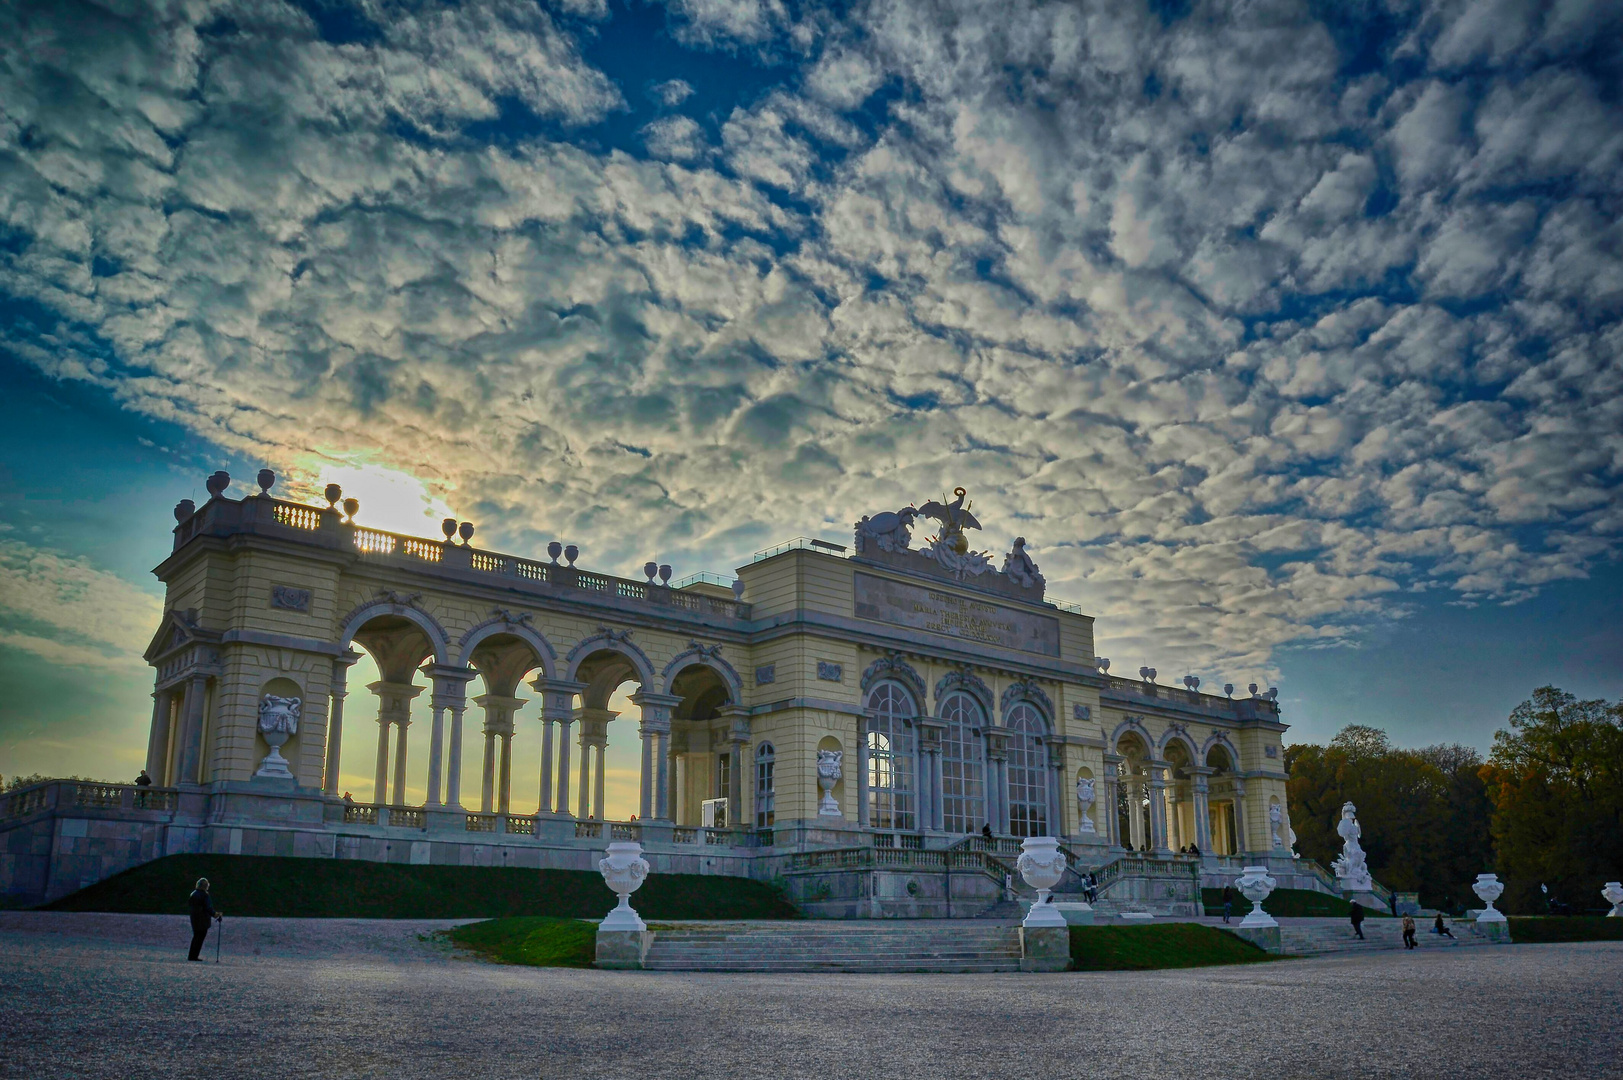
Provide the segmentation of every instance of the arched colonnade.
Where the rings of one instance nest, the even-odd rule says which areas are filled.
[[[1202,854],[1229,855],[1241,853],[1245,846],[1245,780],[1236,772],[1237,752],[1224,734],[1215,734],[1199,748],[1181,725],[1172,724],[1158,744],[1138,720],[1129,719],[1117,727],[1107,750],[1104,805],[1114,811],[1105,814],[1110,844],[1130,850],[1164,853],[1194,845]]]
[[[513,745],[528,698],[518,696],[526,685],[540,697],[541,750],[538,813],[604,820],[605,761],[610,725],[620,715],[608,707],[612,694],[629,682],[637,687],[630,699],[640,710],[641,761],[638,816],[645,820],[672,820],[683,792],[678,783],[681,758],[694,748],[709,752],[714,744],[726,745],[733,790],[720,792],[741,809],[745,750],[749,737],[738,676],[716,648],[693,642],[659,671],[626,631],[601,627],[561,657],[528,616],[499,610],[453,642],[433,618],[409,603],[391,599],[362,606],[345,621],[333,666],[323,788],[328,795],[338,794],[349,672],[364,650],[375,660],[381,678],[365,687],[378,699],[373,801],[379,805],[406,806],[407,736],[412,702],[428,690],[431,720],[424,806],[428,808],[466,808],[461,788],[465,716],[470,703],[481,710],[484,740],[478,810],[498,814],[511,813]],[[474,683],[484,692],[469,698]],[[681,816],[697,817],[696,806]]]

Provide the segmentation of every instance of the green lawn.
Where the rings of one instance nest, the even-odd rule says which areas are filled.
[[[1604,916],[1584,917],[1527,917],[1509,916],[1511,940],[1518,944],[1623,940],[1623,918],[1609,918]]]
[[[600,918],[614,906],[615,898],[595,871],[550,870],[412,865],[351,860],[215,855],[173,855],[136,867],[46,905],[47,910],[182,914],[197,877],[209,877],[216,906],[226,914],[245,916],[394,918],[496,918],[508,916],[544,916],[567,919]],[[760,881],[709,875],[652,874],[634,897],[635,906],[645,917],[668,919],[788,919],[799,914],[781,892]]]
[[[1309,916],[1346,917],[1350,910],[1350,903],[1342,898],[1311,890],[1293,889],[1276,889],[1263,903],[1264,911],[1276,917],[1305,917]],[[1202,899],[1207,915],[1222,915],[1222,889],[1207,888],[1202,890]],[[1243,915],[1251,910],[1251,904],[1236,889],[1233,909],[1234,915]],[[1390,917],[1389,911],[1365,907],[1366,915],[1372,917]]]
[[[1070,950],[1075,970],[1143,970],[1263,962],[1278,958],[1245,940],[1215,928],[1193,923],[1168,923],[1142,926],[1078,926],[1070,928]]]
[[[543,917],[510,917],[469,924],[439,933],[456,945],[498,963],[561,967],[591,967],[595,956],[595,924],[584,920]]]

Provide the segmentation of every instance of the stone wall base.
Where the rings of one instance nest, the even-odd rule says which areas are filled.
[[[606,931],[599,929],[596,935],[594,966],[607,969],[642,969],[646,956],[655,936],[653,931]]]
[[[1220,928],[1234,935],[1248,941],[1271,954],[1281,954],[1283,951],[1281,931],[1279,926],[1265,927],[1244,927],[1233,925]]]
[[[1071,970],[1069,927],[1020,927],[1022,949],[1021,972],[1055,972]]]

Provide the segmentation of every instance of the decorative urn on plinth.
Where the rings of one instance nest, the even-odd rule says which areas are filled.
[[[1067,926],[1064,916],[1050,901],[1051,890],[1062,878],[1067,866],[1065,855],[1058,850],[1058,840],[1052,836],[1024,838],[1017,866],[1026,884],[1036,890],[1037,897],[1022,924],[1027,927]]]
[[[1090,812],[1095,801],[1095,785],[1092,777],[1080,777],[1077,783],[1076,794],[1079,806],[1079,818],[1078,833],[1083,834],[1096,834],[1096,829],[1090,816]]]
[[[642,885],[651,869],[648,862],[641,857],[641,844],[631,841],[614,841],[608,845],[605,857],[599,860],[598,867],[607,886],[618,895],[618,904],[603,920],[598,929],[605,931],[646,931],[646,925],[629,903],[629,896]]]
[[[1623,883],[1612,881],[1606,883],[1601,891],[1603,896],[1612,907],[1608,913],[1608,917],[1623,917]]]
[[[843,751],[817,750],[818,783],[823,793],[819,808],[819,816],[830,817],[842,817],[841,810],[832,793],[834,785],[843,777]]]
[[[260,700],[259,709],[258,729],[270,749],[254,776],[258,777],[287,780],[295,779],[287,761],[280,753],[280,749],[297,731],[303,701],[296,697],[284,697],[267,694]]]
[[[1503,894],[1504,884],[1498,881],[1496,873],[1478,874],[1472,888],[1473,892],[1488,906],[1477,918],[1477,922],[1507,922],[1506,917],[1494,907],[1494,902]]]
[[[1249,866],[1244,868],[1242,875],[1236,880],[1235,885],[1242,895],[1253,904],[1252,909],[1240,923],[1240,927],[1273,927],[1278,925],[1277,921],[1263,910],[1262,903],[1277,886],[1277,881],[1268,874],[1266,866]]]

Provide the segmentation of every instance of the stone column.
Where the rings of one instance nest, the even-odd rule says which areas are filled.
[[[330,687],[330,701],[323,789],[325,794],[337,796],[338,790],[342,743],[342,730],[344,703],[347,696],[347,675],[349,667],[360,660],[360,655],[350,650],[333,659]]]
[[[917,723],[920,733],[922,772],[920,788],[921,805],[928,799],[927,817],[921,813],[921,829],[940,832],[944,827],[942,774],[940,764],[945,723],[933,719],[919,718]]]
[[[1121,849],[1125,846],[1120,833],[1120,786],[1119,767],[1121,759],[1116,754],[1106,753],[1104,757],[1104,766],[1102,779],[1103,801],[1104,810],[1102,814],[1107,845],[1112,848]]]
[[[579,784],[578,811],[577,817],[581,820],[587,820],[592,816],[591,797],[591,739],[585,732],[585,725],[583,721],[580,739],[580,750],[581,754]]]
[[[208,675],[195,673],[186,683],[184,703],[185,711],[185,721],[181,746],[181,759],[178,782],[182,784],[199,784],[201,751],[205,721],[204,706]]]
[[[656,749],[656,784],[657,792],[655,812],[655,818],[660,821],[673,821],[673,811],[670,801],[671,773],[670,760],[670,733],[667,729],[659,734]]]
[[[390,756],[389,743],[390,725],[398,726],[398,751],[396,763],[396,800],[404,797],[404,761],[406,730],[410,723],[409,716],[411,703],[426,688],[409,683],[377,681],[367,687],[379,700],[378,722],[380,726],[375,775],[374,802],[385,805],[389,803],[388,783]]]
[[[155,690],[152,695],[154,702],[151,728],[145,768],[155,785],[166,786],[167,779],[165,771],[169,746],[169,727],[171,694],[166,690]]]
[[[1208,776],[1214,771],[1208,767],[1195,766],[1190,768],[1193,778],[1193,805],[1192,809],[1195,827],[1195,844],[1203,856],[1213,854],[1213,849],[1209,817],[1209,787]]]
[[[410,726],[409,722],[399,722],[396,726],[396,742],[394,766],[393,799],[391,805],[405,806],[405,788],[407,753],[407,730]]]
[[[1060,837],[1067,835],[1069,831],[1066,827],[1066,798],[1064,745],[1048,738],[1045,742],[1048,753],[1047,792],[1049,836]]]
[[[987,785],[986,789],[987,819],[995,833],[1006,836],[1012,829],[1007,765],[1009,736],[1005,731],[988,731],[987,738]]]
[[[1235,846],[1236,854],[1244,855],[1250,851],[1246,804],[1246,789],[1244,780],[1236,776],[1233,782],[1233,803],[1235,814]]]
[[[542,674],[531,681],[530,686],[542,696],[543,737],[540,773],[540,802],[537,813],[568,814],[567,792],[569,764],[568,737],[573,715],[573,696],[587,688],[585,683],[549,678]],[[560,726],[559,747],[561,757],[555,801],[554,776],[554,724]]]
[[[1167,838],[1166,811],[1166,777],[1168,765],[1164,762],[1150,762],[1149,797],[1151,837],[1148,843],[1153,853],[1169,853]]]
[[[640,708],[641,718],[639,729],[642,753],[639,796],[639,816],[644,820],[670,820],[665,793],[667,786],[667,766],[662,748],[669,736],[672,712],[683,700],[678,696],[640,691],[629,699]]]
[[[485,756],[482,763],[481,810],[487,813],[504,805],[510,790],[510,742],[515,726],[515,714],[527,699],[495,694],[485,694],[473,699],[484,713]],[[502,759],[499,767],[497,757],[499,751]],[[506,776],[498,775],[506,769]]]
[[[441,803],[440,796],[442,773],[444,758],[444,731],[445,705],[437,692],[431,699],[431,716],[430,757],[428,766],[427,787],[425,802],[425,807],[438,807]],[[404,740],[402,740],[400,758],[404,759]]]
[[[723,706],[718,711],[718,716],[727,719],[729,724],[726,735],[731,759],[729,789],[725,794],[728,799],[728,820],[730,828],[737,828],[743,825],[747,807],[743,796],[748,746],[750,738],[748,712],[740,706]]]
[[[499,783],[499,798],[497,807],[498,813],[505,815],[509,813],[511,794],[511,751],[512,731],[501,735],[501,757]]]
[[[594,785],[594,811],[593,815],[599,822],[607,820],[604,807],[605,801],[605,779],[604,775],[606,744],[606,739],[597,742],[594,748],[596,755]]]
[[[466,684],[477,674],[473,669],[444,664],[430,664],[421,670],[433,680],[434,736],[431,740],[428,806],[440,806],[440,778],[444,776],[445,806],[460,809],[460,783],[462,767],[462,720],[466,705]],[[443,731],[443,718],[446,712],[451,714],[448,753]]]

